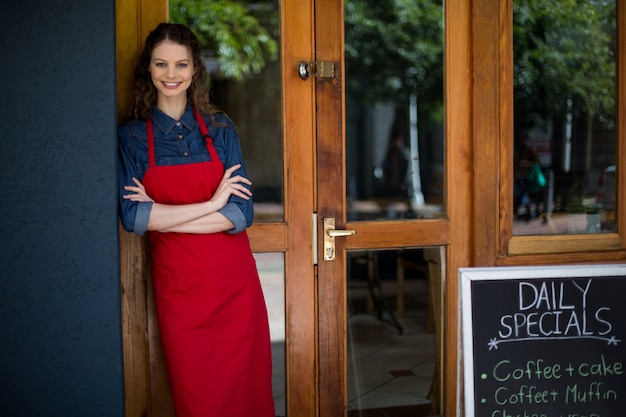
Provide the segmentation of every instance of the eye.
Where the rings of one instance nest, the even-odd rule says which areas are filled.
[[[163,68],[167,65],[166,64],[162,62],[158,62],[154,64],[154,65],[159,68]]]
[[[185,68],[189,65],[185,63],[179,63],[178,66],[180,68]]]

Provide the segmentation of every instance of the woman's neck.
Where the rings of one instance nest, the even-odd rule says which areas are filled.
[[[169,116],[175,120],[179,120],[185,112],[187,104],[187,100],[186,97],[178,98],[180,97],[159,97],[157,101],[157,106],[161,111]]]

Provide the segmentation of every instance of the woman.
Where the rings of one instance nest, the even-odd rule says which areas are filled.
[[[201,58],[201,48],[195,35],[184,25],[163,23],[148,35],[135,72],[129,117],[118,129],[120,164],[119,174],[121,217],[125,230],[141,235],[148,231],[156,309],[173,400],[178,417],[239,416],[274,417],[274,407],[271,389],[271,354],[267,314],[256,267],[245,230],[252,222],[251,182],[247,179],[237,134],[231,122],[208,103],[207,74]]]

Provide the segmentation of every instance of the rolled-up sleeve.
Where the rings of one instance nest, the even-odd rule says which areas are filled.
[[[221,209],[217,211],[225,216],[234,225],[233,229],[228,230],[228,233],[234,234],[239,233],[245,230],[248,226],[247,221],[242,211],[238,208],[236,204],[232,203],[228,203]]]
[[[132,232],[139,236],[143,236],[146,232],[148,227],[149,218],[153,203],[151,202],[138,202],[136,205],[136,212],[135,219]]]
[[[142,176],[137,167],[137,163],[132,151],[130,143],[130,132],[128,126],[122,125],[118,128],[118,188],[120,212],[119,213],[123,228],[128,232],[134,233],[140,236],[146,233],[150,213],[152,206],[152,202],[134,202],[124,199],[123,195],[130,193],[123,188],[128,185],[134,185],[132,178],[142,179]]]

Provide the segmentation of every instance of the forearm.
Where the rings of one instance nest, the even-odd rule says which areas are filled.
[[[234,227],[233,223],[220,213],[212,213],[197,219],[186,222],[164,230],[159,230],[162,232],[172,232],[198,234],[207,234],[223,232],[233,229]]]
[[[171,205],[154,203],[150,212],[147,230],[156,231],[179,231],[174,229],[203,218],[212,214],[216,214],[220,207],[211,201],[199,203],[180,205]]]
[[[249,189],[250,181],[240,175],[230,176],[241,166],[237,164],[225,170],[223,177],[211,199],[205,202],[179,205],[170,205],[155,202],[147,193],[142,183],[133,176],[132,180],[135,185],[124,186],[124,192],[131,192],[122,196],[124,200],[141,203],[149,203],[139,208],[135,216],[135,225],[134,230],[138,230],[137,234],[143,233],[147,230],[164,232],[173,231],[192,233],[212,233],[224,231],[231,231],[236,234],[246,228],[247,219],[243,218],[243,225],[234,214],[241,213],[240,209],[235,213],[229,209],[229,200],[233,196],[246,200],[250,200],[251,194]],[[137,227],[138,220],[144,219],[139,223],[146,226]],[[219,216],[209,216],[212,214],[219,214]]]

